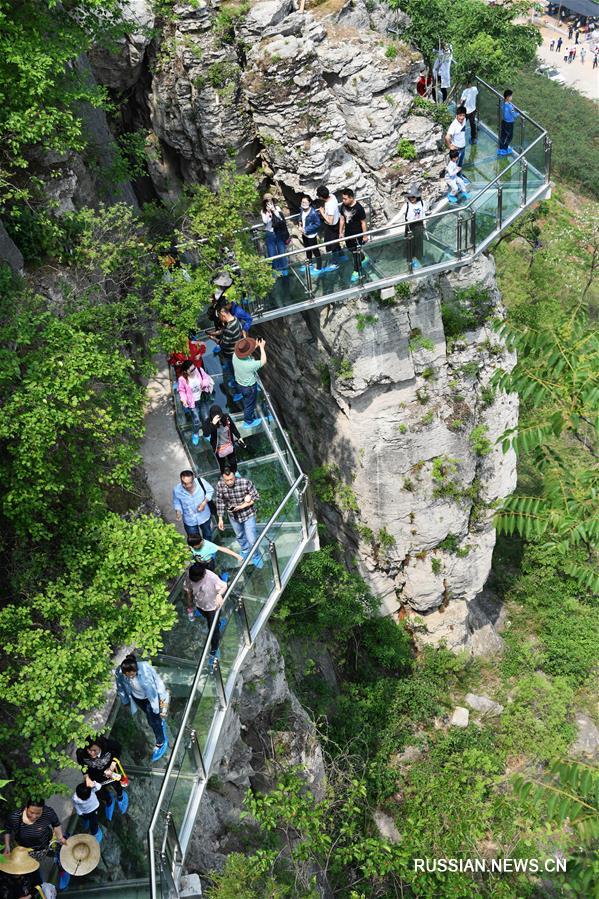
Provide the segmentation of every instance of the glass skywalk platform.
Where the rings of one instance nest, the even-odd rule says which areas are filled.
[[[169,596],[178,614],[175,625],[164,637],[164,649],[151,661],[172,694],[167,727],[171,749],[156,765],[149,762],[155,739],[142,714],[134,716],[117,701],[106,730],[123,745],[122,761],[129,778],[129,809],[124,817],[116,811],[109,825],[100,818],[105,831],[100,864],[89,876],[71,879],[68,894],[119,899],[174,899],[179,895],[178,884],[197,811],[210,773],[221,729],[244,658],[268,619],[303,553],[317,548],[318,537],[307,481],[262,386],[256,411],[261,423],[252,429],[241,429],[247,449],[238,451],[238,471],[255,482],[261,496],[258,506],[258,539],[248,560],[239,566],[233,557],[217,553],[216,571],[229,573],[229,587],[215,627],[221,626],[220,661],[211,671],[208,658],[210,635],[203,618],[188,621],[180,577]],[[191,428],[176,394],[173,390],[174,412],[178,430],[195,472],[215,486],[220,472],[210,446],[202,437],[197,448],[191,444]],[[218,357],[211,353],[215,345],[208,341],[204,365],[215,381],[215,391],[208,405],[215,403],[228,410],[235,420],[242,420],[241,407],[235,404],[223,378]],[[223,534],[215,531],[214,541],[239,549],[229,525]],[[82,830],[80,821],[75,817],[69,832]],[[256,551],[261,555],[262,567],[253,565]]]
[[[476,145],[467,145],[464,172],[470,183],[468,187],[469,199],[453,206],[446,198],[426,218],[422,253],[417,258],[412,234],[406,234],[404,223],[393,220],[383,227],[368,231],[368,242],[363,246],[368,262],[362,265],[359,280],[352,284],[353,262],[352,254],[341,242],[325,254],[321,246],[323,268],[337,266],[335,270],[316,275],[306,264],[305,250],[299,249],[285,254],[289,275],[279,276],[269,294],[248,304],[257,322],[265,321],[329,304],[350,299],[415,278],[465,265],[486,249],[499,234],[530,206],[547,196],[550,190],[550,169],[551,147],[546,131],[523,112],[515,124],[512,155],[497,157],[502,96],[484,81],[478,78],[478,140]],[[262,250],[261,225],[252,229],[254,244]],[[466,122],[466,132],[469,137],[470,129]]]

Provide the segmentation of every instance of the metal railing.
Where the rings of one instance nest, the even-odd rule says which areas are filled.
[[[481,79],[477,79],[479,88],[478,105],[478,127],[489,154],[483,167],[474,159],[473,171],[481,173],[467,202],[426,215],[422,235],[397,222],[365,231],[367,242],[362,249],[367,255],[367,264],[362,264],[357,250],[348,249],[345,237],[319,245],[323,274],[306,261],[306,250],[302,247],[268,258],[275,269],[283,269],[286,275],[278,278],[271,292],[255,301],[247,300],[250,310],[257,320],[264,321],[350,299],[396,285],[402,281],[455,268],[471,261],[479,254],[529,206],[546,196],[550,189],[551,143],[545,130],[525,112],[521,111],[514,134],[515,151],[512,159],[496,159],[495,151],[501,118],[502,95]],[[472,170],[466,169],[472,182]]]
[[[304,552],[317,546],[316,524],[308,483],[267,394],[263,392],[259,414],[271,447],[289,484],[287,490],[267,522],[261,529],[251,550],[229,585],[222,605],[206,637],[148,830],[148,847],[150,867],[150,894],[153,899],[178,896],[177,886],[196,817],[216,755],[219,738],[234,691],[238,675],[248,653],[263,629],[292,573]],[[211,641],[217,628],[221,631],[222,662],[211,665],[209,649]],[[181,577],[172,593],[173,600],[181,589]],[[258,555],[261,562],[260,568],[253,564]],[[184,445],[186,436],[180,431]]]

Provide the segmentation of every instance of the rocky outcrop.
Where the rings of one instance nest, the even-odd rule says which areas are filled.
[[[308,787],[318,796],[322,795],[325,778],[323,756],[314,725],[289,688],[285,674],[285,664],[276,640],[270,631],[264,630],[254,645],[237,680],[235,696],[223,730],[217,751],[218,762],[214,767],[200,810],[186,858],[186,870],[204,872],[221,869],[229,852],[244,851],[247,834],[252,828],[251,822],[242,825],[239,818],[245,793],[250,787],[264,792],[276,784],[283,770],[296,767],[301,771]]]
[[[95,50],[91,58],[96,76],[113,91],[135,91],[136,103],[145,108],[152,128],[147,144],[147,163],[156,192],[163,200],[174,200],[185,182],[201,182],[216,186],[218,168],[232,159],[239,170],[255,171],[262,182],[277,182],[288,201],[324,182],[336,191],[346,185],[372,197],[380,218],[393,215],[408,183],[425,176],[433,183],[442,166],[442,129],[426,118],[410,115],[415,79],[422,57],[401,41],[390,42],[389,27],[399,34],[406,24],[406,16],[383,3],[352,0],[316,5],[301,14],[292,0],[260,0],[254,4],[231,6],[208,0],[173,5],[172,12],[155,22],[155,39],[147,46],[154,22],[146,0],[131,0],[129,11],[133,31],[115,52]],[[402,138],[410,152],[397,152]],[[148,73],[143,84],[139,73]]]
[[[517,397],[495,394],[489,383],[497,368],[511,369],[515,361],[489,323],[503,314],[491,258],[479,257],[472,265],[437,278],[425,278],[412,284],[407,295],[384,300],[373,297],[311,313],[307,322],[277,323],[265,327],[270,350],[266,381],[297,444],[312,464],[329,466],[320,471],[335,493],[337,510],[322,506],[321,514],[346,547],[348,560],[355,558],[378,595],[387,614],[407,613],[419,643],[444,641],[455,650],[468,646],[477,654],[496,650],[502,645],[494,626],[501,617],[491,598],[480,594],[490,571],[495,535],[493,520],[496,503],[515,489],[516,461],[513,452],[504,453],[497,441],[504,431],[517,423]],[[472,288],[488,303],[484,322],[449,341],[445,339],[441,305]]]

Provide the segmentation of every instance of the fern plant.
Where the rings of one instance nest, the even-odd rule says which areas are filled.
[[[591,897],[599,895],[599,856],[597,852],[599,845],[599,769],[581,762],[559,761],[553,764],[543,779],[531,781],[518,774],[513,781],[514,790],[519,799],[531,801],[543,808],[549,822],[574,834],[574,848],[568,861],[567,872],[564,876],[564,890],[567,895]]]
[[[523,408],[523,415],[518,428],[509,430],[503,436],[503,450],[513,449],[520,455],[525,454],[541,485],[535,494],[509,496],[497,516],[498,528],[509,535],[516,532],[528,539],[541,537],[563,561],[564,570],[577,579],[583,589],[599,592],[599,571],[597,566],[599,474],[597,439],[599,435],[599,333],[589,322],[581,306],[563,324],[543,328],[518,330],[503,322],[498,329],[511,348],[517,350],[519,362],[510,373],[499,372],[493,380],[493,386],[507,392],[518,392]]]

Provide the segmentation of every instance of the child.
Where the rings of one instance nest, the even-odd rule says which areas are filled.
[[[520,116],[513,103],[513,91],[509,90],[504,90],[504,100],[502,110],[502,117],[499,144],[499,148],[497,151],[497,156],[505,156],[514,152],[510,145],[513,138],[514,123]]]
[[[422,198],[420,187],[415,183],[410,186],[406,194],[407,200],[403,212],[403,216],[405,223],[405,237],[411,236],[412,268],[416,269],[420,268],[424,250],[424,234],[425,228],[424,221],[426,213],[425,205]],[[409,248],[409,242],[406,240],[406,252]]]
[[[190,535],[187,540],[194,562],[204,562],[210,570],[214,571],[215,565],[214,561],[217,552],[219,551],[232,556],[240,562],[243,562],[243,557],[227,547],[218,545],[208,541],[201,535]]]
[[[455,149],[450,151],[449,156],[449,162],[446,169],[445,179],[449,189],[448,200],[453,203],[457,202],[460,196],[469,200],[469,196],[465,191],[465,183],[459,175],[461,168],[458,163],[459,157],[459,150]]]
[[[91,835],[95,837],[99,844],[102,840],[104,834],[99,826],[97,811],[99,807],[99,801],[96,794],[102,785],[97,783],[85,774],[85,781],[78,785],[72,797],[72,801],[75,812],[83,819],[85,828],[89,830]]]

